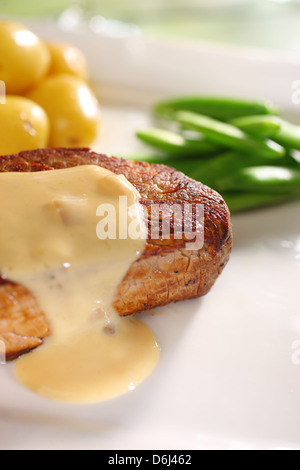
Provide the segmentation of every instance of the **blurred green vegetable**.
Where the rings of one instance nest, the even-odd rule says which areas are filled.
[[[286,194],[269,194],[257,192],[247,192],[243,193],[235,192],[223,192],[222,195],[225,201],[232,212],[239,212],[268,206],[275,205],[289,201],[295,199],[296,195]]]
[[[177,133],[168,130],[155,128],[151,128],[149,129],[137,132],[137,136],[144,142],[155,148],[168,153],[184,156],[193,155],[198,156],[216,152],[220,149],[220,148],[204,139],[188,139]]]
[[[256,191],[270,193],[290,193],[298,191],[300,195],[300,170],[282,167],[266,166],[259,166],[255,167],[247,167],[234,171],[232,175],[222,177],[217,180],[217,184],[221,191]]]
[[[264,141],[254,138],[231,124],[221,122],[206,116],[190,112],[181,111],[174,115],[174,119],[182,124],[203,134],[211,142],[221,146],[243,152],[259,155],[265,158],[282,158],[286,153],[285,149],[279,145],[271,141]]]
[[[281,127],[277,133],[273,136],[273,140],[282,145],[290,149],[300,150],[300,127],[290,123],[280,118]]]
[[[161,163],[175,168],[188,176],[209,186],[222,194],[232,212],[246,210],[276,204],[300,197],[300,164],[293,151],[300,150],[300,127],[281,118],[275,106],[267,102],[202,96],[175,99],[157,104],[154,109],[156,115],[166,117],[164,125],[182,125],[176,132],[165,129],[154,128],[138,131],[136,136],[159,153],[133,156],[132,159],[144,160],[150,163]],[[192,130],[193,137],[189,137]]]
[[[278,117],[276,116],[260,115],[262,116],[246,116],[235,119],[229,122],[230,124],[240,129],[246,133],[254,136],[258,138],[260,137],[265,138],[271,138],[278,133],[281,128],[282,124]]]
[[[172,118],[173,114],[178,111],[190,111],[201,114],[224,121],[228,121],[239,117],[255,115],[279,114],[279,110],[271,103],[267,101],[261,101],[238,99],[234,98],[214,97],[190,96],[188,97],[181,97],[171,100],[160,102],[155,106],[154,111],[156,115],[168,118]]]

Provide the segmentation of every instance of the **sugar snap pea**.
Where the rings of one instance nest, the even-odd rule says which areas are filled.
[[[194,155],[200,156],[216,152],[220,149],[215,145],[204,139],[188,139],[177,133],[168,130],[156,128],[149,128],[147,129],[138,131],[136,134],[139,139],[150,146],[167,153],[175,154],[183,156]]]
[[[231,211],[236,212],[280,203],[300,196],[300,162],[295,151],[300,150],[300,127],[279,117],[279,110],[270,102],[219,97],[188,96],[158,103],[153,110],[157,116],[165,118],[164,125],[176,126],[181,125],[181,131],[170,132],[164,129],[153,128],[137,132],[138,138],[152,148],[158,154],[134,155],[132,159],[164,164],[175,168],[193,179],[200,181],[221,193],[228,204]]]
[[[246,167],[253,167],[265,165],[265,161],[256,155],[245,155],[235,152],[228,152],[212,157],[214,158],[207,158],[201,165],[197,165],[197,161],[185,160],[184,165],[184,169],[187,175],[194,179],[202,181],[206,185],[210,186],[214,189],[218,190],[220,189],[217,182],[219,178],[232,175],[236,171]],[[268,160],[268,165],[277,166],[279,161],[275,159]],[[173,166],[178,169],[179,165],[176,161],[170,162]]]
[[[233,213],[274,205],[286,202],[295,199],[295,194],[281,194],[254,192],[223,192],[222,195],[230,210]]]
[[[143,153],[139,153],[128,155],[121,155],[129,160],[138,161],[144,161],[149,163],[162,164],[172,167],[184,173],[191,178],[195,180],[200,181],[205,184],[218,191],[222,189],[218,186],[217,179],[231,175],[238,170],[246,167],[255,166],[264,166],[266,161],[255,155],[242,155],[236,152],[226,152],[211,156],[203,156],[199,159],[194,157],[182,158],[176,155],[166,154],[152,154],[148,152]],[[284,160],[284,165],[293,167],[295,164],[291,157],[287,155]],[[277,166],[279,161],[276,159],[268,159],[268,165]],[[290,165],[290,159],[292,163]]]
[[[200,132],[211,142],[227,148],[247,153],[255,154],[260,156],[263,158],[282,158],[285,156],[286,152],[284,148],[272,141],[267,141],[257,140],[236,127],[199,114],[184,111],[180,111],[174,115],[174,119],[175,119],[182,124]]]
[[[186,96],[170,100],[162,101],[155,106],[154,111],[157,116],[170,117],[177,111],[190,111],[198,113],[217,119],[225,121],[231,120],[239,117],[255,115],[265,115],[269,114],[274,115],[279,114],[279,110],[271,102],[223,97],[190,96]]]
[[[281,193],[285,194],[294,193],[300,194],[300,170],[292,168],[269,166],[258,166],[256,167],[248,167],[240,169],[229,175],[221,177],[217,180],[217,184],[221,191],[240,191],[249,192],[256,191],[264,193]]]
[[[273,137],[272,135],[273,140],[282,145],[286,147],[291,149],[300,150],[300,126],[295,125],[286,121],[282,119],[279,119],[281,126],[277,133]]]
[[[258,137],[271,138],[275,135],[280,131],[282,125],[280,119],[276,116],[261,115],[259,116],[246,116],[235,119],[230,121],[230,124],[240,129],[246,133]]]
[[[164,161],[164,164],[171,166],[184,173],[192,179],[200,181],[205,184],[218,191],[222,191],[222,188],[218,184],[218,180],[227,176],[230,176],[237,171],[247,167],[265,166],[265,160],[256,155],[245,155],[235,152],[225,152],[215,156],[198,159],[192,158],[184,159],[172,158],[170,155],[169,159]],[[278,159],[268,159],[268,166],[278,167]],[[289,156],[286,156],[284,160],[284,164],[286,167],[294,165],[289,165]]]
[[[226,152],[205,160],[200,166],[197,159],[187,159],[182,162],[170,161],[174,167],[186,173],[190,177],[212,187],[213,189],[217,189],[216,184],[217,179],[225,175],[229,175],[233,172],[241,168],[245,167],[245,164],[255,166],[259,164],[260,158],[253,156],[245,156],[245,162],[242,155],[232,152]]]

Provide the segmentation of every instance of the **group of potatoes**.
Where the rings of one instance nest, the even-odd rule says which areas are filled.
[[[4,155],[37,148],[90,146],[96,138],[99,121],[99,104],[88,84],[88,69],[85,57],[81,51],[72,45],[55,42],[46,43],[22,25],[6,21],[0,21],[0,155]]]

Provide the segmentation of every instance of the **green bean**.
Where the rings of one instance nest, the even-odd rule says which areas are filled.
[[[259,155],[263,158],[281,158],[285,156],[286,152],[284,148],[272,141],[265,141],[257,140],[246,134],[241,130],[236,127],[199,114],[183,111],[175,114],[174,118],[182,124],[200,132],[211,142],[232,149],[242,152]]]
[[[121,156],[134,161],[145,161],[149,163],[162,164],[172,167],[193,179],[209,186],[218,191],[222,191],[218,185],[217,180],[223,177],[231,175],[238,170],[246,167],[255,166],[265,166],[265,161],[258,156],[254,155],[244,155],[234,152],[225,152],[217,155],[204,157],[204,156],[199,159],[193,157],[185,158],[180,158],[176,155],[165,155],[145,153],[140,152],[136,154],[126,155]],[[276,159],[269,159],[267,165],[278,166],[278,160]],[[289,160],[291,157],[287,155],[284,160],[284,165],[289,167]]]
[[[269,114],[274,115],[279,114],[279,110],[270,101],[261,101],[223,97],[187,96],[161,102],[155,106],[154,111],[158,116],[171,117],[176,111],[190,111],[202,114],[217,119],[225,121],[231,120],[240,117],[254,115],[264,115]]]
[[[230,175],[225,176],[217,180],[217,184],[221,191],[238,191],[249,192],[256,191],[264,193],[282,193],[286,194],[291,193],[295,193],[300,194],[300,170],[292,168],[269,166],[260,166],[256,167],[247,167],[236,171]]]
[[[226,193],[225,191],[222,195],[230,210],[233,213],[274,205],[285,202],[295,199],[295,194],[269,194],[257,192],[248,192],[242,193],[238,192]]]
[[[300,150],[300,126],[295,125],[286,121],[282,119],[279,119],[281,126],[280,130],[273,136],[273,140],[282,145],[288,148],[293,149]]]
[[[194,158],[182,159],[175,156],[144,153],[140,153],[122,156],[128,159],[136,161],[145,161],[149,163],[155,163],[167,165],[181,171],[188,176],[207,185],[213,189],[221,192],[231,211],[236,212],[267,206],[294,199],[297,194],[296,192],[286,193],[268,193],[260,191],[246,192],[237,191],[235,186],[230,192],[222,190],[218,181],[227,175],[229,177],[240,170],[251,165],[260,165],[262,160],[259,157],[249,156],[244,157],[239,154],[232,152],[225,153],[214,157],[201,158],[200,160]],[[273,160],[273,165],[276,166],[277,160]]]
[[[194,155],[198,156],[205,155],[216,152],[220,149],[218,147],[204,139],[188,139],[179,134],[168,130],[155,128],[149,128],[149,129],[138,131],[136,134],[140,140],[149,145],[164,152],[183,156]]]
[[[281,128],[281,122],[277,116],[259,115],[261,116],[247,116],[235,119],[230,121],[230,124],[238,128],[248,134],[252,135],[256,137],[270,138],[274,136]]]
[[[234,152],[227,152],[212,157],[202,158],[201,160],[195,159],[176,159],[171,157],[163,163],[169,166],[171,166],[184,173],[191,178],[195,180],[200,181],[205,184],[218,191],[222,191],[218,184],[218,180],[221,178],[232,175],[233,173],[246,167],[264,166],[266,162],[258,156],[252,155],[244,155]],[[268,160],[268,165],[278,166],[278,159]],[[288,155],[286,158],[285,165],[288,161]]]
[[[286,166],[294,167],[300,169],[300,163],[299,161],[293,153],[294,152],[289,152],[287,149],[287,153],[285,157],[280,161],[281,165]]]
[[[182,172],[189,177],[195,180],[214,188],[216,184],[215,172],[214,170],[215,166],[214,164],[215,158],[210,158],[212,157],[197,159],[193,158],[185,159],[177,159],[169,157],[168,161],[165,161],[165,164],[176,169],[177,170]]]
[[[234,171],[244,167],[245,166],[245,162],[242,156],[233,152],[226,152],[205,160],[202,165],[199,165],[197,160],[192,161],[188,159],[182,162],[180,171],[186,170],[185,171],[188,176],[205,184],[215,186],[216,182],[216,179],[225,175],[230,174]],[[257,157],[247,156],[246,160],[248,165],[257,165],[259,160]],[[179,164],[174,161],[173,166],[177,169],[179,168]]]
[[[212,185],[213,189],[218,189],[217,180],[223,176],[230,175],[236,171],[246,167],[257,166],[261,166],[265,164],[265,161],[258,156],[254,155],[244,155],[234,152],[227,152],[206,160],[201,167],[197,167],[193,162],[186,161],[185,165],[190,167],[190,170],[187,168],[190,177],[197,179],[208,185]],[[268,160],[268,165],[277,166],[278,159]]]

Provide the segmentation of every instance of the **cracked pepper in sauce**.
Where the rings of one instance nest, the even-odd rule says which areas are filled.
[[[133,389],[153,371],[159,358],[159,348],[155,337],[148,327],[134,317],[120,317],[112,306],[117,290],[132,263],[138,258],[145,248],[146,228],[142,219],[138,191],[121,175],[116,175],[100,167],[91,165],[62,170],[33,173],[0,173],[0,271],[2,276],[27,287],[35,296],[49,323],[51,333],[42,346],[18,359],[15,363],[16,376],[21,383],[36,393],[55,400],[77,403],[88,403],[106,400]],[[127,198],[128,212],[119,214],[119,198]],[[128,236],[124,236],[124,226],[127,230]],[[118,234],[121,230],[123,235],[120,240]]]

